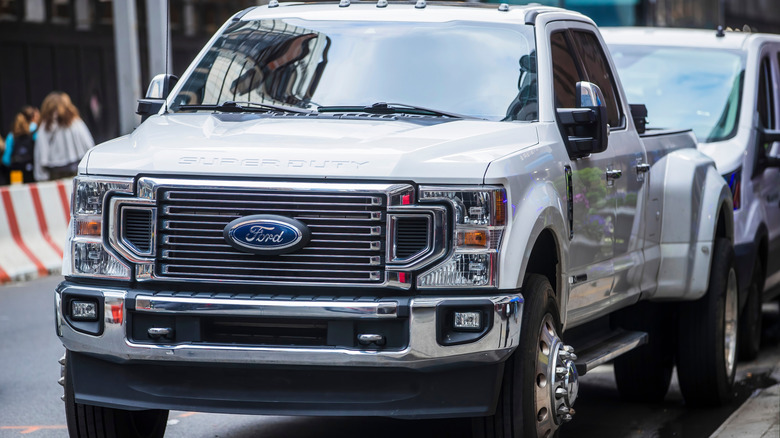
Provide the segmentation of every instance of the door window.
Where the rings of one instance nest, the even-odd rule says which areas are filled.
[[[601,90],[606,101],[608,114],[608,123],[612,128],[623,127],[623,116],[621,107],[619,103],[617,88],[608,62],[601,45],[594,34],[586,31],[573,30],[574,39],[585,69],[589,81],[597,85]]]
[[[760,123],[763,128],[771,129],[775,129],[774,102],[774,97],[772,91],[772,82],[771,67],[769,58],[765,57],[762,61],[759,76],[757,103]]]
[[[582,76],[573,54],[567,37],[565,31],[560,31],[551,34],[551,45],[553,72],[554,76],[553,80],[554,86],[556,108],[576,108],[576,84]]]

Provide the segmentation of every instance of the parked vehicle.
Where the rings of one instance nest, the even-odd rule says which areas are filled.
[[[711,160],[698,151],[691,131],[655,132],[640,136],[596,25],[584,15],[538,6],[402,3],[271,4],[240,12],[223,26],[180,79],[157,76],[138,110],[147,118],[134,133],[91,149],[74,181],[73,215],[62,284],[56,290],[57,330],[67,351],[62,361],[67,419],[71,436],[112,435],[118,431],[161,437],[169,409],[253,414],[383,416],[403,418],[474,417],[475,435],[545,437],[573,418],[579,376],[614,358],[620,387],[637,398],[664,397],[675,363],[685,401],[693,405],[719,404],[731,398],[735,371],[737,286],[734,264],[731,192]]]
[[[780,56],[780,35],[682,29],[610,28],[604,32],[629,100],[646,104],[649,114],[649,127],[672,129],[692,127],[698,139],[699,149],[712,158],[731,189],[734,201],[735,235],[735,249],[740,290],[740,355],[745,359],[754,359],[758,354],[761,341],[762,303],[780,295],[780,179],[778,173],[780,166],[780,124],[777,97],[780,93],[780,80],[778,60]]]

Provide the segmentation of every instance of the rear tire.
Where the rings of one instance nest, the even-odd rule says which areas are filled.
[[[527,277],[523,287],[524,302],[522,316],[520,342],[516,351],[505,364],[500,394],[495,414],[491,416],[474,418],[472,422],[473,437],[504,438],[522,438],[555,437],[562,423],[569,421],[574,412],[569,410],[577,396],[577,379],[576,370],[570,359],[571,349],[561,343],[558,334],[561,329],[558,308],[552,287],[546,277],[533,274]],[[566,394],[557,397],[553,395],[556,388],[565,388]],[[559,368],[566,368],[567,373],[559,372]]]
[[[748,295],[746,304],[740,319],[739,330],[739,356],[741,360],[750,361],[754,359],[758,356],[760,350],[762,330],[762,300],[764,273],[760,261],[757,261],[753,271],[752,279],[747,291]]]
[[[614,372],[618,389],[622,399],[633,402],[648,402],[655,403],[663,401],[669,387],[675,363],[676,342],[675,337],[676,329],[674,315],[670,306],[655,303],[642,302],[623,310],[615,314],[614,321],[619,327],[629,330],[643,331],[648,333],[648,343],[616,358],[614,362]]]
[[[732,245],[728,239],[717,238],[714,245],[708,289],[705,295],[698,300],[680,305],[677,359],[678,375],[681,391],[686,403],[691,406],[718,406],[729,402],[733,397],[736,366],[738,303],[736,275]]]
[[[66,351],[66,359],[62,372],[64,376],[66,418],[70,438],[162,438],[167,424],[168,410],[152,410],[130,411],[76,403],[74,395],[72,374],[67,365],[71,353]]]

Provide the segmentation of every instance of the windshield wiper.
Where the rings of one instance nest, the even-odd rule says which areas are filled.
[[[203,110],[225,112],[274,112],[281,113],[285,112],[300,113],[312,113],[312,111],[300,108],[277,105],[265,103],[247,102],[226,101],[220,104],[208,104],[180,105],[177,109],[184,110]]]
[[[463,118],[474,119],[477,117],[469,116],[448,112],[417,106],[398,103],[392,103],[378,102],[368,106],[321,106],[317,108],[319,112],[361,112],[373,114],[405,114],[465,119]]]

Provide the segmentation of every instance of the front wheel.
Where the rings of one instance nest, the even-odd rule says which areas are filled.
[[[559,336],[561,328],[558,309],[553,290],[547,278],[533,274],[528,276],[523,287],[524,303],[519,347],[505,365],[500,395],[494,415],[473,419],[473,436],[478,437],[501,438],[535,438],[554,436],[561,425],[571,420],[574,413],[572,406],[577,396],[578,386],[576,369],[573,362],[576,358],[571,347],[564,345]]]
[[[680,305],[678,332],[677,367],[680,388],[686,403],[692,406],[716,406],[725,404],[733,398],[736,367],[738,302],[737,282],[732,245],[728,239],[718,238],[715,242],[710,271],[709,284],[706,294],[698,300]]]
[[[167,424],[168,410],[152,410],[130,411],[76,403],[73,388],[73,376],[68,367],[68,359],[71,353],[66,351],[66,357],[62,369],[64,381],[65,394],[64,398],[67,424],[70,438],[162,438]]]

